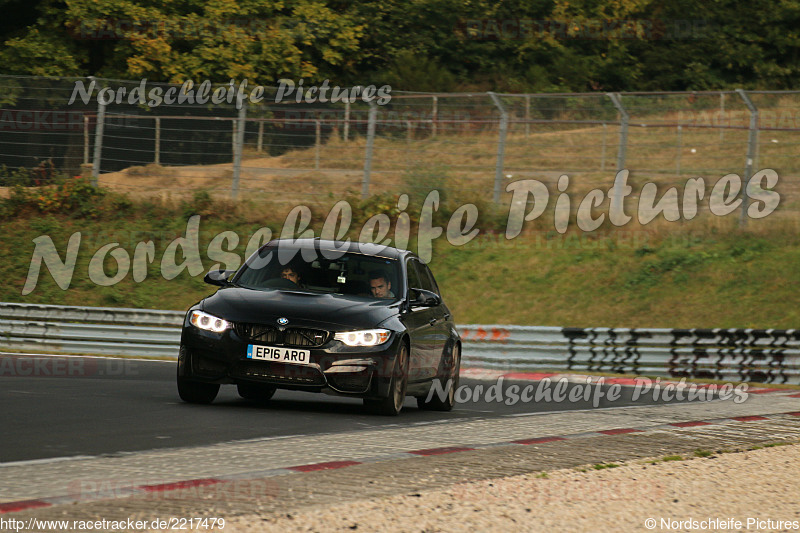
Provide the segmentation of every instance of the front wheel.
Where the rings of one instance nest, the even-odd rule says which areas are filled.
[[[389,416],[397,416],[402,409],[406,394],[409,360],[408,348],[403,344],[396,357],[389,388],[389,393],[386,398],[378,400],[364,399],[364,404],[367,409],[378,414]]]
[[[179,376],[177,379],[177,386],[179,395],[182,400],[189,403],[208,404],[212,402],[217,396],[220,386],[219,384],[214,384],[192,381]]]
[[[460,349],[458,345],[454,345],[448,366],[444,364],[446,372],[441,373],[445,377],[436,377],[444,393],[441,396],[438,392],[430,393],[426,396],[421,396],[417,397],[418,408],[427,410],[444,411],[450,411],[454,407],[456,390],[459,385],[460,363]],[[428,396],[430,396],[430,400],[426,401]]]
[[[179,396],[182,400],[189,403],[208,404],[212,402],[217,396],[220,386],[219,384],[205,383],[191,380],[188,376],[191,367],[190,352],[185,347],[181,346],[179,354],[177,372],[177,385]]]

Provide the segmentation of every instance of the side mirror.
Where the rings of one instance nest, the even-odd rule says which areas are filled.
[[[204,278],[204,282],[212,285],[219,286],[226,286],[228,283],[228,277],[236,271],[232,270],[211,270]]]
[[[440,305],[442,302],[441,297],[432,291],[417,288],[413,288],[409,291],[412,297],[411,302],[411,307],[434,307]]]

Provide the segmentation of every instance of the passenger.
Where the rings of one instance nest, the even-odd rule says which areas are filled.
[[[394,298],[395,296],[391,289],[391,284],[385,272],[380,270],[375,270],[370,273],[369,280],[370,289],[373,297],[378,298]]]

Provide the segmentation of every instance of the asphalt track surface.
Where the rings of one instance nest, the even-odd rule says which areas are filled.
[[[261,405],[240,398],[233,385],[223,385],[215,402],[210,405],[192,405],[179,401],[175,383],[176,362],[49,356],[28,356],[0,354],[0,463],[79,456],[97,456],[164,448],[200,446],[240,440],[348,432],[371,429],[519,416],[535,413],[591,409],[593,401],[534,402],[513,404],[481,401],[457,404],[453,411],[444,413],[418,410],[414,398],[408,398],[400,417],[383,417],[365,413],[360,399],[281,390],[268,403]],[[645,394],[632,402],[633,387],[622,387],[622,396],[612,403],[604,399],[597,405],[601,408],[655,404],[652,394]],[[494,383],[461,378],[461,385],[488,387]],[[504,389],[515,384],[522,388],[532,383],[504,380]],[[568,389],[587,386],[571,382]]]

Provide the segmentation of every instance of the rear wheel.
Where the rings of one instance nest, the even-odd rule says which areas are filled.
[[[454,345],[449,363],[445,367],[446,373],[443,373],[443,377],[438,378],[442,389],[446,391],[443,398],[439,394],[435,393],[431,396],[430,400],[426,402],[427,396],[421,396],[417,397],[417,405],[421,409],[440,411],[450,411],[454,407],[455,401],[455,392],[459,385],[460,363],[460,349],[458,345]]]
[[[402,409],[406,394],[409,360],[408,348],[403,344],[396,357],[389,388],[389,393],[386,398],[378,400],[364,399],[364,404],[369,410],[378,414],[389,416],[397,416]]]
[[[276,387],[264,384],[248,382],[241,382],[237,384],[238,394],[243,398],[248,400],[260,402],[265,402],[272,398],[276,391]]]
[[[191,366],[191,354],[185,347],[181,346],[179,354],[177,372],[177,386],[179,395],[182,400],[189,403],[208,404],[212,402],[217,396],[220,386],[219,384],[206,383],[194,381],[189,378]]]

